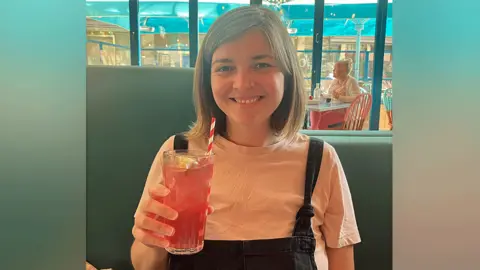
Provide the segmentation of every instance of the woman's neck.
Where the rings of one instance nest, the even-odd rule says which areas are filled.
[[[260,147],[267,146],[272,144],[276,141],[276,137],[268,124],[266,125],[254,125],[228,124],[227,120],[227,127],[225,137],[230,141],[236,144],[244,146],[253,147]]]

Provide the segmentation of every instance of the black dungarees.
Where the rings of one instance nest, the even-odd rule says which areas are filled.
[[[317,179],[322,158],[323,148],[323,141],[314,138],[310,138],[306,170],[304,203],[297,213],[295,226],[292,237],[275,239],[239,241],[205,240],[203,250],[197,254],[191,255],[169,255],[169,270],[290,270],[317,270],[314,255],[316,243],[313,232],[311,228],[311,218],[315,215],[311,203],[311,196]],[[174,141],[174,149],[188,149],[188,142],[183,135],[176,135]]]

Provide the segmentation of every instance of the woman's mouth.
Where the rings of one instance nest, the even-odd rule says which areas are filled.
[[[242,104],[251,104],[257,102],[262,99],[263,99],[263,96],[253,96],[255,97],[250,97],[240,98],[242,97],[235,98],[231,98],[229,99],[237,103]]]

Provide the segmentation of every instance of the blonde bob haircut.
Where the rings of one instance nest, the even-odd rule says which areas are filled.
[[[217,105],[214,100],[211,85],[212,56],[217,48],[240,37],[248,31],[253,29],[260,30],[268,40],[275,58],[285,77],[283,98],[278,107],[271,116],[270,125],[275,134],[286,139],[293,139],[295,135],[301,128],[304,122],[306,101],[304,87],[304,78],[297,57],[296,50],[290,37],[280,18],[272,11],[265,8],[253,6],[246,6],[237,8],[226,13],[215,21],[210,28],[203,41],[198,54],[195,68],[193,94],[197,118],[187,135],[191,139],[208,139],[210,130],[211,116],[216,117],[215,133],[226,137],[226,115]]]

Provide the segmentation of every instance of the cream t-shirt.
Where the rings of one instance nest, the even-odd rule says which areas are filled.
[[[281,142],[265,147],[248,147],[237,145],[218,135],[214,139],[213,150],[215,154],[214,173],[211,185],[211,194],[209,202],[215,210],[207,219],[205,240],[245,240],[279,238],[292,236],[296,214],[303,203],[306,165],[309,137],[299,133],[292,143]],[[324,246],[339,248],[360,242],[350,191],[341,163],[333,147],[325,142],[322,163],[312,199],[315,215],[312,219],[312,228],[317,242],[315,258],[319,270],[328,270],[328,262]],[[163,151],[173,149],[173,135],[163,144],[154,161],[148,176],[139,207],[148,195],[147,188],[161,182],[162,178],[161,158]],[[189,149],[206,150],[206,144],[190,140]]]

